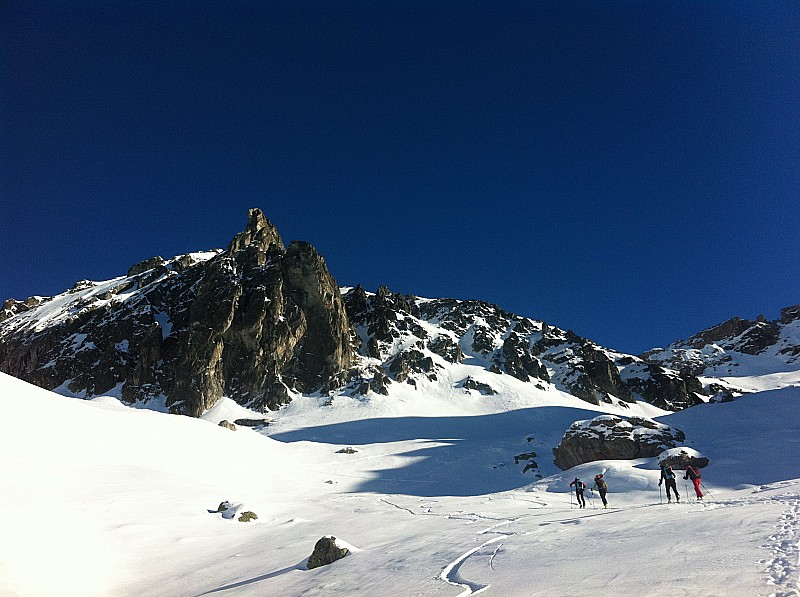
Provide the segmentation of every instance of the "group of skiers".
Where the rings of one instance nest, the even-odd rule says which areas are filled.
[[[594,479],[594,486],[590,490],[592,491],[597,490],[601,498],[604,508],[608,507],[606,495],[609,487],[603,477],[603,474],[597,474]],[[585,508],[586,504],[584,494],[585,489],[588,487],[577,476],[574,481],[570,483],[570,486],[574,486],[578,502],[580,508]]]
[[[671,465],[662,465],[660,474],[659,487],[665,483],[666,489],[668,503],[671,503],[672,497],[670,490],[674,493],[676,502],[680,502],[680,498],[676,484],[676,475]],[[702,501],[703,495],[701,488],[701,475],[700,470],[696,467],[687,465],[683,479],[690,479],[693,484],[697,499]],[[607,496],[608,486],[604,478],[602,473],[594,476],[594,484],[590,489],[591,492],[598,491],[604,508],[608,508]],[[579,508],[585,508],[586,504],[584,492],[587,488],[586,484],[577,477],[569,485],[574,488],[579,506]]]

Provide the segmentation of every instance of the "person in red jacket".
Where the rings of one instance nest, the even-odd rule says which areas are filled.
[[[693,483],[696,494],[697,499],[700,500],[704,497],[700,487],[701,485],[701,474],[699,469],[695,467],[687,465],[685,474],[683,479],[691,479]]]

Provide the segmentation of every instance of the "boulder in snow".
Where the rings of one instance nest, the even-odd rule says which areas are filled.
[[[644,417],[632,417],[626,418],[610,415],[602,415],[590,420],[577,421],[572,424],[563,437],[558,447],[553,449],[556,465],[563,470],[588,462],[600,460],[618,460],[654,457],[666,449],[671,448],[686,438],[682,431]]]
[[[350,552],[349,548],[338,545],[335,537],[331,536],[325,536],[318,540],[311,555],[308,560],[306,568],[311,569],[330,564],[347,556]]]
[[[237,520],[241,522],[248,522],[252,520],[256,520],[258,517],[254,512],[250,511],[246,511],[241,513]]]

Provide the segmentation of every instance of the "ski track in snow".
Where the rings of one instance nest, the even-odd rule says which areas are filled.
[[[800,582],[797,577],[800,570],[800,493],[791,493],[766,498],[721,500],[712,499],[705,502],[682,502],[687,506],[702,506],[703,510],[751,505],[755,502],[777,501],[787,506],[776,526],[777,531],[768,537],[767,542],[763,547],[771,552],[772,558],[760,561],[766,565],[767,583],[780,589],[769,594],[769,597],[800,597]],[[526,500],[539,506],[536,513],[524,514],[516,517],[496,518],[482,514],[460,511],[438,514],[425,505],[419,505],[425,510],[420,511],[395,503],[385,498],[380,498],[382,503],[412,515],[442,517],[454,520],[465,520],[471,524],[481,521],[492,521],[496,523],[475,533],[478,535],[494,534],[499,535],[467,551],[444,567],[439,578],[447,583],[465,589],[456,597],[468,597],[489,589],[491,585],[471,581],[461,576],[460,569],[469,558],[476,555],[489,555],[488,565],[494,570],[494,562],[504,543],[497,544],[490,554],[482,552],[485,548],[507,538],[527,532],[503,531],[499,529],[528,517],[557,514],[551,509],[554,504],[530,500]],[[539,526],[554,524],[571,524],[588,518],[661,505],[659,502],[619,508],[584,510],[578,515],[566,519],[555,517],[551,520],[542,521]],[[788,482],[763,486],[755,490],[755,494],[792,483]]]
[[[481,521],[491,521],[496,523],[475,533],[476,535],[495,534],[499,535],[484,542],[477,547],[469,550],[443,568],[439,578],[451,585],[465,589],[457,597],[466,597],[480,593],[488,589],[492,585],[473,582],[463,578],[460,573],[461,566],[472,556],[481,552],[484,548],[497,542],[505,537],[519,534],[514,532],[503,532],[494,529],[511,524],[523,516],[511,518],[497,518],[482,514],[459,511],[441,514],[433,513],[430,508],[423,504],[418,507],[426,509],[420,513],[411,508],[394,503],[385,498],[379,498],[382,503],[408,513],[414,516],[420,515],[427,516],[441,517],[453,520],[465,520],[469,525]],[[494,570],[494,560],[502,544],[502,543],[492,551],[489,560],[489,566]]]
[[[440,576],[440,578],[449,584],[461,587],[465,589],[458,597],[466,597],[480,593],[488,589],[491,585],[472,582],[462,578],[460,574],[460,568],[463,563],[473,555],[479,552],[485,547],[499,541],[503,536],[490,539],[479,546],[465,553],[445,567]],[[490,566],[494,557],[494,552],[490,560]]]

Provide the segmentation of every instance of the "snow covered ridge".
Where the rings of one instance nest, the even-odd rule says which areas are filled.
[[[246,227],[222,250],[186,255],[167,260],[157,257],[133,266],[126,275],[104,282],[83,281],[59,296],[6,301],[0,323],[0,370],[58,393],[86,398],[111,394],[126,403],[199,417],[225,396],[256,411],[274,410],[302,396],[318,397],[323,404],[335,404],[339,398],[365,401],[405,395],[410,391],[458,397],[471,394],[496,411],[511,394],[523,404],[533,403],[543,394],[565,396],[613,412],[638,413],[638,402],[673,411],[700,404],[723,390],[727,396],[749,390],[743,384],[712,378],[699,379],[683,360],[655,353],[641,357],[619,353],[550,324],[513,314],[487,302],[424,298],[394,293],[383,287],[372,293],[359,286],[340,288],[328,270],[323,258],[307,243],[292,242],[288,248],[260,210],[250,210]],[[798,334],[796,311],[786,310],[780,356],[788,355]],[[761,353],[748,356],[767,372],[800,367],[800,363],[769,360]],[[775,388],[793,384],[795,379],[774,379]],[[727,352],[725,347],[714,345],[713,351]]]
[[[781,318],[771,322],[762,316],[753,321],[738,318],[734,318],[696,334],[687,340],[677,341],[671,344],[665,349],[655,349],[642,356],[648,360],[661,363],[672,368],[696,375],[719,376],[747,376],[800,370],[800,304],[781,309]]]
[[[365,394],[372,392],[389,395],[392,382],[416,386],[451,379],[451,389],[477,390],[484,395],[492,395],[510,377],[538,390],[565,392],[593,405],[605,404],[627,409],[639,400],[670,411],[701,403],[705,388],[697,378],[602,347],[570,331],[565,331],[544,322],[518,316],[487,302],[424,298],[394,293],[383,286],[374,294],[356,286],[343,294],[349,318],[357,333],[362,364],[362,378],[353,389]]]

